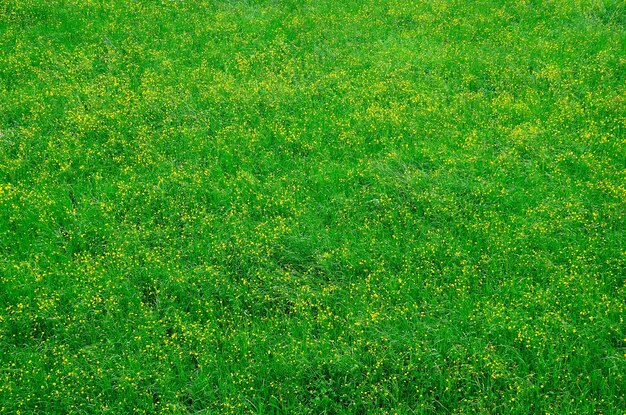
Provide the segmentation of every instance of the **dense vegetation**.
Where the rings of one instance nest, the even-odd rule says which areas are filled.
[[[285,414],[543,413],[624,413],[626,407],[626,4],[620,0],[343,0],[10,0],[0,2],[0,413]]]

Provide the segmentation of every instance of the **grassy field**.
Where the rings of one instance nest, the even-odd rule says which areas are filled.
[[[625,414],[626,408],[626,5],[622,0],[162,0],[7,0],[0,2],[0,414],[447,414],[476,413]]]

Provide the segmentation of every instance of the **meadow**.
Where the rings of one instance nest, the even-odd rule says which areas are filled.
[[[7,0],[0,2],[0,414],[626,414],[626,4],[621,0]]]

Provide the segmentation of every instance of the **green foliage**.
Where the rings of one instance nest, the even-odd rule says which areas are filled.
[[[626,404],[626,7],[618,0],[499,1],[413,0],[320,1],[292,0],[13,0],[0,3],[0,413],[289,414],[564,413],[624,413]]]

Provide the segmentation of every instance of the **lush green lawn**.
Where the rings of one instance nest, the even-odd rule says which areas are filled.
[[[626,413],[626,4],[621,0],[345,0],[5,0],[0,3],[0,413],[223,414]]]

